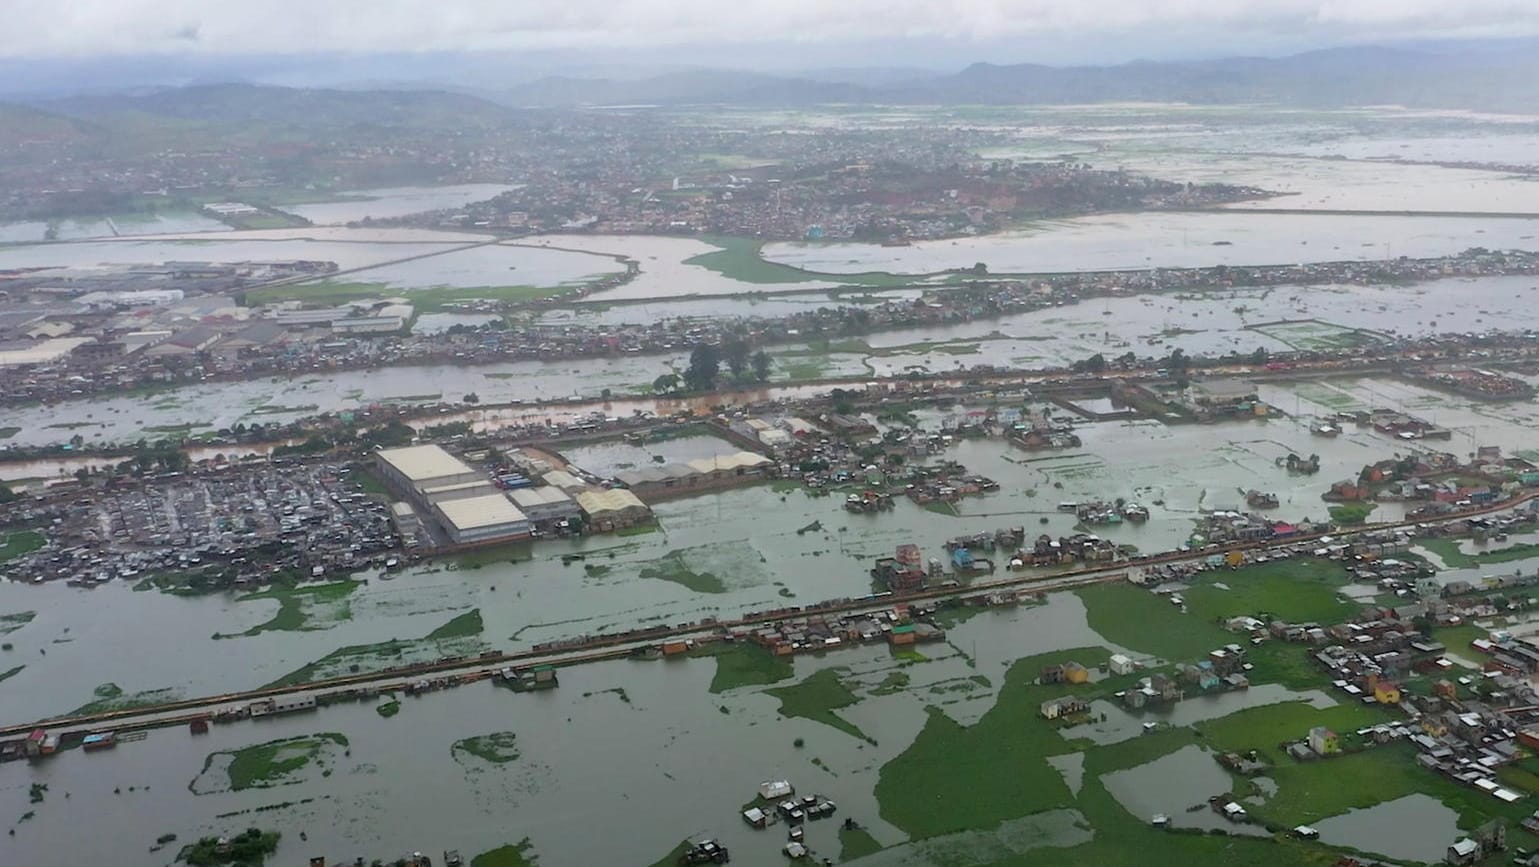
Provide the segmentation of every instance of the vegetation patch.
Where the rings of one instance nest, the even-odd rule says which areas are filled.
[[[839,669],[823,669],[794,685],[768,690],[768,694],[777,697],[781,703],[779,711],[782,716],[804,718],[825,724],[860,739],[875,744],[873,740],[856,726],[834,712],[857,703],[861,700],[842,683]]]
[[[1444,538],[1428,538],[1416,540],[1417,546],[1437,555],[1449,569],[1469,568],[1539,557],[1539,543],[1518,543],[1508,547],[1471,554],[1464,553],[1461,549],[1459,540]]]
[[[451,753],[457,763],[465,764],[471,758],[490,764],[506,764],[517,760],[520,756],[517,746],[515,732],[505,731],[466,738],[455,742],[451,748]]]
[[[1306,738],[1311,727],[1323,726],[1338,732],[1348,732],[1392,720],[1390,716],[1377,706],[1369,707],[1357,701],[1326,708],[1317,708],[1304,701],[1293,701],[1242,710],[1224,717],[1198,724],[1199,738],[1216,750],[1228,752],[1242,752],[1255,749],[1267,754],[1275,761],[1291,761],[1281,752],[1280,745]]]
[[[20,673],[25,667],[25,665],[19,665],[0,673],[0,683]]]
[[[534,867],[537,863],[537,857],[532,854],[532,843],[526,838],[519,843],[506,845],[477,855],[470,861],[471,867]]]
[[[0,615],[0,635],[7,635],[20,629],[32,621],[36,615],[36,611],[23,611]]]
[[[231,750],[211,753],[206,759],[202,771],[189,785],[189,790],[198,795],[222,791],[237,791],[297,784],[305,781],[301,772],[310,769],[326,772],[337,756],[348,748],[348,740],[343,734],[326,732],[313,735],[282,739]]]
[[[483,631],[484,625],[481,613],[478,608],[461,614],[429,633],[426,639],[432,641],[449,640],[480,635]]]
[[[1364,524],[1373,511],[1377,508],[1377,503],[1360,503],[1355,502],[1331,505],[1328,510],[1331,521],[1339,526],[1355,526]]]
[[[1071,751],[1055,726],[1040,717],[1040,704],[1050,698],[1092,690],[1092,686],[1040,685],[1034,683],[1043,666],[1071,661],[1094,667],[1110,657],[1105,648],[1091,647],[1059,651],[1019,660],[1008,669],[994,706],[973,726],[962,726],[932,706],[928,721],[912,745],[881,768],[875,791],[882,818],[918,839],[965,830],[989,829],[1008,819],[1072,805],[1073,799],[1060,773],[1046,761],[1047,757]]]
[[[0,543],[0,563],[4,562],[42,548],[46,543],[46,539],[41,533],[30,530],[25,530],[7,534]]]
[[[375,708],[377,713],[383,718],[390,718],[398,714],[401,708],[401,702],[397,699],[392,697],[386,701],[377,704]]]
[[[864,829],[858,826],[852,827],[841,826],[838,833],[838,837],[840,844],[840,851],[839,862],[845,862],[860,858],[880,851],[884,847]]]
[[[276,599],[279,603],[279,609],[270,620],[239,633],[219,637],[255,636],[268,631],[293,631],[329,628],[330,624],[351,619],[351,610],[346,599],[360,586],[361,582],[349,579],[325,584],[311,584],[294,587],[275,586],[268,589],[240,596],[237,602],[264,599]]]
[[[227,839],[226,845],[221,845],[220,837],[205,837],[182,848],[176,859],[194,867],[218,867],[223,864],[235,867],[255,867],[264,863],[269,855],[275,853],[281,834],[275,831],[265,832],[255,827]]]
[[[664,580],[679,584],[694,592],[718,594],[726,592],[726,587],[719,577],[710,572],[695,572],[685,563],[683,551],[673,551],[643,567],[639,574],[641,578]]]
[[[717,668],[709,689],[713,695],[745,686],[766,685],[789,679],[793,674],[791,662],[785,658],[776,656],[758,645],[745,642],[714,642],[696,647],[690,652],[690,656],[715,658]]]
[[[1235,635],[1223,628],[1222,622],[1232,617],[1270,615],[1293,621],[1338,622],[1356,611],[1357,606],[1339,594],[1348,579],[1343,567],[1324,560],[1301,559],[1255,565],[1227,571],[1213,570],[1194,577],[1192,586],[1181,594],[1188,612],[1183,614],[1168,598],[1126,583],[1100,585],[1076,591],[1086,605],[1088,623],[1097,633],[1114,643],[1173,661],[1186,661],[1204,657],[1210,650],[1235,641]]]
[[[474,609],[456,617],[423,638],[406,640],[396,639],[372,644],[343,647],[270,683],[266,687],[290,686],[338,676],[381,670],[386,668],[430,661],[453,655],[474,655],[487,649],[486,644],[479,639],[483,626],[479,610]]]
[[[151,706],[181,699],[181,691],[172,687],[127,694],[115,683],[108,682],[100,685],[93,692],[95,699],[65,715],[70,716],[88,715]]]

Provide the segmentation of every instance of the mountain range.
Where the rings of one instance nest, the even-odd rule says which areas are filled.
[[[1449,47],[1328,49],[1280,58],[1237,58],[1176,62],[1139,62],[1110,66],[1057,67],[1031,64],[975,64],[950,74],[903,67],[816,70],[794,75],[712,69],[678,70],[650,76],[619,77],[548,76],[499,86],[495,80],[482,80],[474,87],[427,82],[378,83],[371,87],[293,88],[247,83],[207,83],[24,98],[0,106],[0,139],[86,137],[103,126],[168,122],[315,128],[368,125],[419,128],[492,128],[516,118],[518,109],[626,105],[792,107],[825,104],[942,105],[1075,104],[1153,102],[1329,107],[1394,104],[1418,108],[1539,113],[1539,91],[1528,85],[1539,78],[1539,42],[1517,41],[1488,44],[1476,51],[1468,42]]]

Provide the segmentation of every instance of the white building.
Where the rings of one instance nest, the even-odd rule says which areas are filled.
[[[454,544],[469,544],[494,541],[513,541],[530,538],[531,522],[504,494],[495,493],[485,496],[451,500],[432,504],[432,509]]]
[[[521,511],[525,513],[532,522],[540,523],[574,518],[579,515],[578,505],[562,488],[551,485],[516,489],[508,492],[508,496]]]
[[[379,450],[376,455],[377,463],[387,483],[402,493],[427,502],[426,491],[463,483],[480,482],[489,484],[485,476],[435,444]]]

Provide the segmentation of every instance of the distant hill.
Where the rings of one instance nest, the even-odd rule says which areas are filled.
[[[713,103],[755,105],[843,102],[891,104],[1059,104],[1116,102],[1269,103],[1307,107],[1326,107],[1392,103],[1418,107],[1513,111],[1539,110],[1539,92],[1526,84],[1539,79],[1539,51],[1455,45],[1447,48],[1358,48],[1321,50],[1282,58],[1236,58],[1183,62],[1136,62],[1112,66],[1055,67],[1032,64],[977,64],[950,75],[912,70],[811,72],[796,76],[701,70],[630,80],[562,77],[538,79],[503,92],[510,104],[540,106]]]
[[[0,103],[0,146],[12,146],[23,143],[36,142],[59,144],[91,138],[101,133],[100,128],[88,122],[28,106],[11,103]]]
[[[581,78],[564,76],[546,77],[510,88],[500,95],[511,105],[539,107],[602,105],[731,103],[764,104],[798,104],[855,100],[863,98],[867,89],[853,84],[730,70],[692,70],[636,79]]]

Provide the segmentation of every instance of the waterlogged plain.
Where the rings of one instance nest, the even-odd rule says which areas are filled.
[[[706,658],[614,662],[565,669],[560,689],[524,695],[482,684],[401,700],[406,711],[384,720],[367,703],[335,705],[313,714],[216,727],[206,748],[188,756],[186,731],[167,728],[105,754],[66,753],[51,766],[55,785],[75,794],[68,802],[50,800],[3,850],[23,854],[97,798],[121,797],[180,819],[154,823],[185,836],[250,822],[253,810],[286,832],[277,857],[443,849],[484,852],[526,837],[543,866],[646,862],[661,857],[693,833],[715,835],[734,850],[734,863],[777,864],[779,842],[744,826],[735,813],[761,780],[785,776],[804,792],[823,793],[859,824],[859,833],[840,831],[840,820],[809,825],[808,840],[820,857],[863,856],[872,864],[1027,864],[1048,850],[1067,864],[1329,864],[1329,851],[1288,841],[1165,834],[1148,828],[1143,808],[1122,805],[1125,798],[1149,798],[1136,769],[1199,749],[1267,748],[1318,723],[1350,728],[1356,708],[1319,710],[1297,702],[1252,708],[1203,723],[1098,746],[1081,738],[1078,725],[1058,726],[1040,718],[1040,702],[1059,695],[1101,696],[1118,687],[1114,678],[1079,686],[1036,684],[1042,665],[1073,660],[1093,668],[1119,646],[1093,633],[1081,598],[1057,593],[1041,605],[986,612],[952,622],[946,642],[897,656],[880,645],[782,661],[751,645],[719,646]],[[1282,819],[1315,797],[1315,782],[1278,773],[1277,812]],[[1433,776],[1413,767],[1391,788],[1425,788],[1441,801],[1448,794],[1422,784]],[[1206,788],[1235,786],[1210,757],[1200,752]],[[478,634],[467,616],[435,631],[438,640]],[[1082,780],[1070,786],[1060,758],[1082,755]],[[517,717],[517,732],[490,729],[489,721]],[[1154,861],[1134,862],[1117,851],[1155,852]],[[1261,574],[1254,581],[1268,587],[1286,580]],[[347,740],[313,733],[322,726]],[[594,836],[594,821],[612,832]]]

